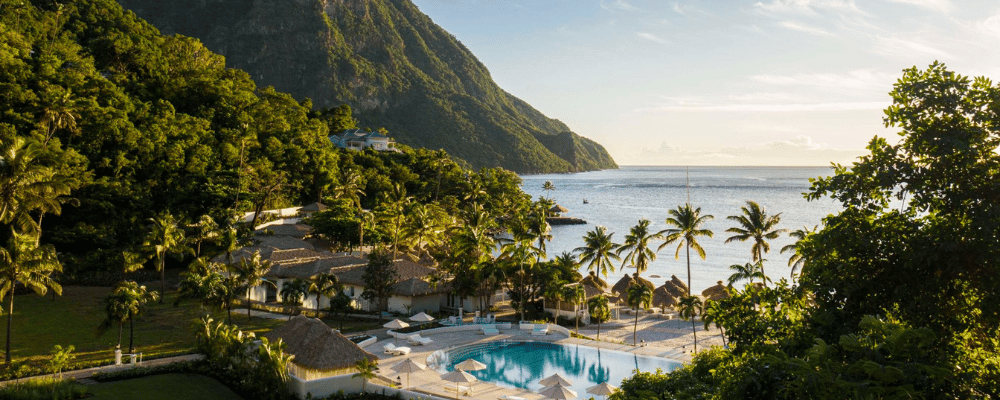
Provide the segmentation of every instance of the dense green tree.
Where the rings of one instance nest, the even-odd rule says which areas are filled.
[[[815,233],[818,229],[818,224],[812,228],[805,227],[789,232],[789,236],[797,240],[796,242],[782,247],[780,251],[781,255],[787,252],[792,252],[787,265],[791,268],[790,275],[790,279],[794,279],[796,272],[800,270],[805,265],[807,261],[798,250],[798,242],[803,240],[810,234]]]
[[[659,246],[657,251],[661,250],[668,245],[678,241],[678,245],[675,254],[675,259],[679,257],[679,250],[684,246],[686,253],[688,285],[689,297],[691,288],[690,250],[694,248],[703,261],[707,257],[703,248],[697,240],[698,236],[713,237],[713,232],[707,229],[703,229],[702,225],[714,217],[710,215],[701,215],[701,207],[693,208],[690,204],[686,204],[668,211],[669,216],[665,221],[669,227],[657,233],[663,238],[664,243]]]
[[[726,239],[725,244],[735,241],[743,242],[752,239],[754,243],[751,249],[751,262],[756,262],[762,260],[764,255],[771,249],[767,240],[777,239],[786,229],[774,229],[780,221],[781,213],[769,215],[766,210],[754,201],[747,201],[745,206],[740,208],[743,214],[726,217],[730,220],[736,221],[739,226],[730,228],[725,231],[735,234]]]
[[[368,254],[368,262],[364,268],[362,278],[365,288],[361,295],[363,298],[376,305],[376,310],[379,315],[379,323],[382,323],[382,311],[386,309],[388,299],[392,295],[393,287],[397,283],[399,275],[394,266],[393,261],[389,254],[383,249],[378,249]]]

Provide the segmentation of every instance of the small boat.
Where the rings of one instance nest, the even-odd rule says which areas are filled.
[[[583,204],[589,204],[588,200],[587,199],[583,199]]]
[[[661,278],[661,276],[657,275],[651,275],[648,277],[653,278]]]

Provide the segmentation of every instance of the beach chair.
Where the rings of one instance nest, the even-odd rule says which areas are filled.
[[[408,355],[412,350],[408,347],[396,346],[392,343],[388,343],[383,346],[385,354],[398,355]]]
[[[500,333],[498,329],[497,329],[495,325],[483,325],[481,328],[481,333],[484,335],[488,336],[499,335]]]
[[[426,345],[434,342],[430,338],[421,337],[419,333],[417,334],[413,334],[408,337],[408,343],[411,345]]]
[[[457,387],[458,391],[458,394],[462,396],[467,396],[472,397],[471,386],[466,386],[460,385]],[[456,387],[454,385],[446,384],[444,388],[447,391],[452,392],[456,392]]]
[[[547,335],[548,331],[548,325],[546,324],[539,324],[535,325],[531,333],[531,335],[536,336],[542,336]]]
[[[453,326],[451,325],[456,325],[456,319],[454,316],[450,316],[447,321],[448,321],[446,325]]]

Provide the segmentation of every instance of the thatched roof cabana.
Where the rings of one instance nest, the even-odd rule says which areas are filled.
[[[310,213],[327,210],[328,208],[326,205],[320,202],[315,202],[302,207],[299,210],[300,213]]]
[[[644,278],[643,278],[637,274],[634,274],[634,279],[635,281],[648,287],[649,289],[654,290],[656,286],[650,281]]]
[[[677,304],[678,302],[677,298],[668,291],[664,285],[654,290],[652,300],[652,305],[654,306],[671,307]]]
[[[686,297],[686,295],[691,292],[690,291],[687,285],[680,279],[675,275],[672,275],[671,278],[670,282],[683,291],[684,291]]]
[[[551,213],[556,213],[556,214],[569,212],[569,210],[562,206],[557,204],[554,204],[548,211]]]
[[[635,280],[631,276],[627,274],[621,278],[616,284],[611,287],[611,292],[617,294],[622,294],[626,293],[628,288],[633,284]]]
[[[293,372],[301,378],[306,379],[316,377],[334,375],[341,371],[352,369],[358,361],[366,358],[372,361],[377,361],[378,357],[369,353],[339,333],[333,330],[318,319],[297,315],[285,324],[261,336],[273,342],[280,339],[286,344],[285,353],[295,356],[291,362],[296,368],[292,368]]]
[[[687,296],[687,291],[679,287],[671,281],[667,281],[661,286],[656,290],[662,290],[674,297],[679,299],[679,298]]]
[[[607,282],[599,277],[594,271],[590,271],[588,275],[581,280],[581,284],[603,290],[607,290],[609,286]]]
[[[719,280],[716,285],[708,288],[703,291],[702,295],[711,300],[718,301],[729,297],[729,293],[726,286],[723,285],[723,281]]]

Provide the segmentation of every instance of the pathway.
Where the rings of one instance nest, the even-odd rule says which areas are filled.
[[[110,365],[70,371],[65,372],[62,374],[64,378],[72,378],[81,383],[86,384],[97,384],[92,378],[95,373],[118,371],[134,367],[128,364],[122,365]],[[155,367],[174,363],[192,361],[203,359],[205,355],[197,354],[190,354],[179,356],[162,358],[150,360],[145,360],[138,365],[145,367]],[[22,378],[21,381],[25,380],[58,377],[58,375],[52,374]],[[20,381],[18,380],[11,380],[7,381],[0,381],[0,386],[4,386]]]

